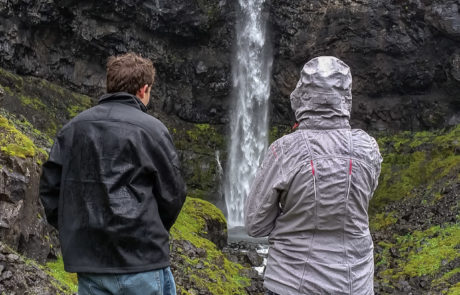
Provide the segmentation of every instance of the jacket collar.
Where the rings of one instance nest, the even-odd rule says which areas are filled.
[[[348,118],[342,117],[338,117],[328,118],[326,119],[319,116],[313,116],[315,117],[310,117],[302,120],[299,123],[298,129],[315,129],[319,130],[336,129],[351,129]]]
[[[98,102],[98,104],[102,104],[112,102],[120,103],[134,107],[144,112],[148,111],[147,110],[146,106],[140,101],[140,99],[135,96],[125,92],[118,92],[116,93],[108,93],[101,96]]]

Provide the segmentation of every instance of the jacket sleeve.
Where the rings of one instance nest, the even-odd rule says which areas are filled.
[[[280,158],[282,154],[281,150],[276,142],[269,147],[263,162],[257,173],[249,194],[245,202],[244,217],[245,215],[245,225],[248,235],[255,237],[268,236],[275,226],[276,219],[280,213],[280,207],[279,203],[281,194],[284,188],[284,174],[282,168],[282,162]]]
[[[62,162],[62,153],[61,144],[59,138],[56,139],[51,149],[48,160],[42,165],[42,172],[40,180],[39,191],[40,199],[44,207],[46,216],[49,223],[56,228],[58,228],[58,208],[61,182]]]
[[[373,182],[372,195],[373,195],[378,186],[378,182],[381,170],[381,164],[383,161],[383,159],[380,153],[378,144],[374,138],[372,138],[372,143],[374,151],[374,166],[375,172]]]
[[[163,140],[160,143],[160,149],[157,155],[154,155],[156,164],[157,172],[155,176],[153,192],[157,200],[160,217],[165,228],[169,231],[176,220],[185,201],[186,195],[186,186],[180,171],[180,164],[178,156],[170,136],[165,127],[165,129],[162,135]]]

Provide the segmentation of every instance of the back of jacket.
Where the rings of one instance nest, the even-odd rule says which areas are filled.
[[[270,147],[254,182],[245,207],[245,223],[249,234],[253,236],[269,236],[270,247],[265,276],[265,286],[270,290],[279,294],[373,294],[373,243],[369,232],[367,211],[369,202],[377,185],[380,168],[381,158],[376,141],[362,130],[352,130],[348,123],[351,95],[347,101],[347,95],[338,96],[337,103],[324,103],[324,90],[318,98],[313,91],[306,96],[301,79],[296,90],[290,98],[299,101],[292,104],[300,123],[298,130],[274,142]],[[327,99],[333,99],[333,92]]]
[[[175,221],[185,199],[185,186],[180,174],[178,157],[167,129],[160,121],[145,113],[145,106],[135,97],[126,93],[116,93],[103,96],[98,105],[82,113],[68,123],[59,133],[50,154],[49,159],[44,165],[40,187],[40,195],[50,223],[58,228],[65,267],[68,272],[115,273],[125,273],[146,271],[169,266],[169,230]]]

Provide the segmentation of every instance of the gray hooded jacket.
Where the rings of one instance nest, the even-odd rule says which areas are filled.
[[[349,67],[339,59],[332,57],[318,57],[308,62],[302,70],[300,80],[291,96],[291,105],[300,124],[298,130],[275,141],[270,147],[258,172],[245,205],[245,225],[249,235],[256,237],[269,236],[270,244],[264,286],[277,294],[355,294],[364,295],[373,294],[373,245],[368,224],[368,204],[377,186],[382,159],[375,139],[363,131],[350,128],[349,121],[352,101],[351,90],[352,79]]]

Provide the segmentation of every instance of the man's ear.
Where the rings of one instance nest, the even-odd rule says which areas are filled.
[[[145,94],[148,90],[149,86],[146,84],[138,90],[136,94],[136,96],[140,98],[144,98]]]

